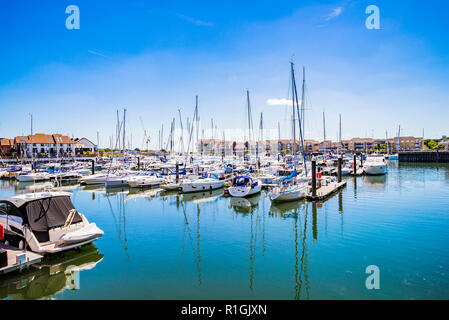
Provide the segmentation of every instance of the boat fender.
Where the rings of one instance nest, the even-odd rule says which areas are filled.
[[[3,240],[4,236],[4,229],[2,224],[0,224],[0,240]]]

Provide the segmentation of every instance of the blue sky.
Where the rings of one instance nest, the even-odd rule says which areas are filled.
[[[138,118],[142,118],[154,146],[162,123],[166,129],[180,107],[184,117],[192,118],[196,94],[199,94],[199,109],[203,127],[209,128],[212,117],[220,132],[224,129],[245,129],[246,88],[250,91],[255,125],[260,114],[264,112],[265,128],[277,130],[277,122],[281,123],[283,137],[290,137],[290,107],[268,105],[268,99],[289,99],[289,61],[294,60],[299,84],[302,65],[306,67],[308,103],[306,115],[306,138],[323,139],[322,112],[326,111],[326,130],[328,138],[337,139],[338,115],[342,114],[342,137],[384,137],[387,129],[389,136],[395,136],[399,123],[403,129],[402,135],[421,136],[424,128],[426,137],[437,137],[448,134],[447,126],[449,97],[449,4],[445,1],[367,1],[128,1],[73,0],[69,1],[23,1],[2,1],[0,5],[0,138],[29,133],[29,113],[34,115],[34,132],[58,132],[76,137],[85,136],[96,142],[96,131],[100,132],[101,145],[107,145],[115,129],[116,110],[127,108],[127,125],[134,147],[141,147],[143,130]],[[380,8],[381,30],[367,30],[365,8],[372,3]],[[80,30],[67,30],[65,8],[72,3],[80,8]]]

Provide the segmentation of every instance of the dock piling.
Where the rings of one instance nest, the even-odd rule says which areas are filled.
[[[312,165],[312,197],[316,198],[316,160],[313,159],[311,163]]]
[[[340,183],[342,180],[342,171],[341,173],[342,165],[342,158],[340,155],[338,158],[338,182]]]
[[[358,175],[357,174],[357,166],[356,162],[357,158],[356,154],[354,152],[353,159],[353,168],[354,176]]]

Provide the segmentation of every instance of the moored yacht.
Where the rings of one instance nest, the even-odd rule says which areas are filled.
[[[126,179],[129,186],[133,188],[137,188],[152,187],[157,186],[165,182],[165,179],[163,178],[158,177],[154,175],[139,175],[137,176],[133,176]]]
[[[190,180],[185,179],[182,184],[181,187],[182,192],[186,193],[193,192],[198,192],[208,190],[212,190],[221,188],[224,186],[225,180],[218,179],[218,176],[212,173],[210,173],[203,177],[198,179]]]
[[[231,196],[236,197],[244,197],[256,194],[260,192],[262,187],[262,186],[261,182],[252,178],[248,176],[237,176],[237,177],[233,179],[233,181],[232,185],[229,189],[229,192]]]
[[[25,174],[20,174],[15,178],[20,182],[32,182],[41,181],[50,180],[51,176],[49,173],[45,172],[38,172],[32,173],[34,172]]]
[[[289,184],[281,185],[272,189],[269,194],[270,200],[274,202],[285,202],[299,200],[304,199],[307,194],[308,189],[307,184],[303,183],[301,184]]]
[[[365,162],[364,161],[363,167],[365,174],[370,175],[383,175],[387,173],[387,164],[383,155],[368,155]]]
[[[105,233],[97,227],[95,223],[90,223],[84,215],[75,209],[70,199],[71,193],[63,192],[43,192],[41,193],[30,193],[16,196],[0,201],[0,223],[5,227],[5,242],[10,245],[23,249],[27,246],[34,252],[46,254],[47,253],[56,253],[85,245],[96,240]]]

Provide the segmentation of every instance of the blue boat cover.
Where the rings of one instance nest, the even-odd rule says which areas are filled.
[[[283,181],[291,179],[297,176],[297,170],[295,169],[289,176],[281,178],[281,181]]]

